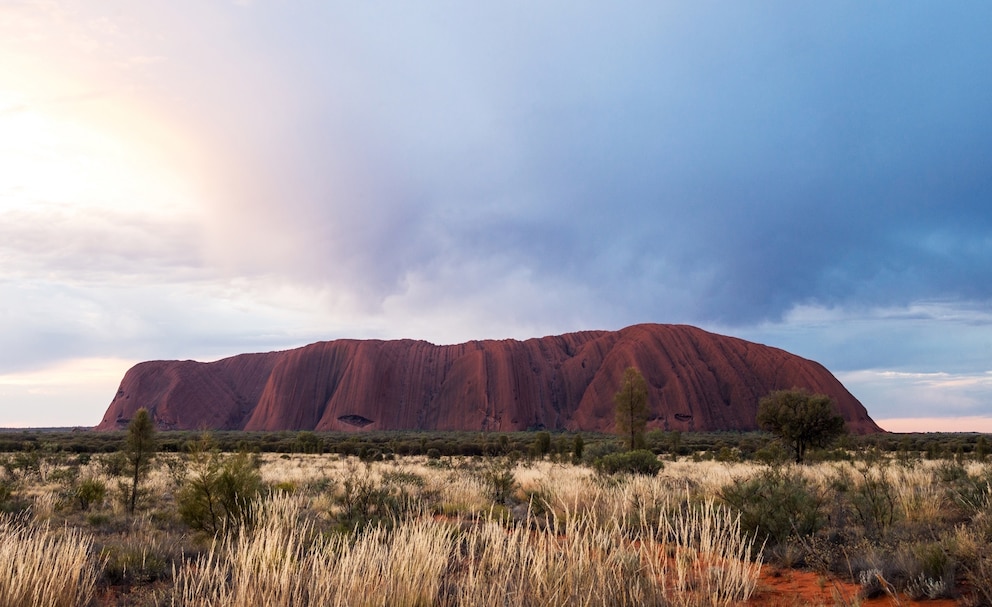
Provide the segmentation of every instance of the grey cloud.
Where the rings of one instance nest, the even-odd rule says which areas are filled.
[[[77,212],[65,207],[42,207],[37,210],[7,211],[0,214],[0,277],[22,277],[45,276],[50,280],[57,278],[70,281],[120,283],[129,279],[147,280],[150,275],[160,280],[195,280],[202,270],[200,227],[194,222],[177,218],[154,218],[140,214],[93,209]]]

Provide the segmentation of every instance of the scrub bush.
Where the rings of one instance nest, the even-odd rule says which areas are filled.
[[[770,468],[755,476],[735,480],[720,489],[719,495],[726,504],[740,513],[742,531],[753,533],[758,540],[774,544],[784,543],[792,536],[804,537],[811,535],[819,529],[824,522],[821,511],[822,499],[817,490],[800,474],[779,468]]]
[[[254,503],[262,488],[262,481],[258,469],[258,462],[255,454],[241,453],[225,456],[214,450],[209,450],[209,439],[204,439],[193,450],[184,483],[177,494],[178,512],[183,521],[192,528],[216,535],[225,530],[235,530],[254,523]]]
[[[663,464],[653,452],[646,450],[637,450],[628,452],[605,455],[593,464],[597,471],[604,474],[614,474],[623,473],[655,476],[663,468]]]

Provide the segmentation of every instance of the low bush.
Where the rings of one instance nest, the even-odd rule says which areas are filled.
[[[939,543],[920,543],[908,548],[906,562],[906,592],[914,599],[933,599],[951,597],[954,590],[957,563]]]
[[[87,478],[80,481],[76,487],[74,493],[75,500],[80,510],[86,511],[93,505],[98,505],[102,503],[105,498],[107,489],[105,484],[102,480],[94,478]]]
[[[594,462],[594,466],[598,472],[605,474],[614,474],[623,473],[653,476],[657,475],[663,467],[662,463],[653,452],[646,450],[635,450],[629,452],[609,454],[599,458]]]
[[[480,473],[481,480],[486,490],[487,497],[497,504],[507,505],[517,486],[514,470],[514,464],[508,458],[492,458],[485,463]]]
[[[106,547],[101,551],[100,556],[104,563],[103,579],[108,583],[115,585],[123,585],[146,584],[168,578],[171,572],[173,562],[143,545],[136,542],[129,542],[124,544]]]
[[[596,442],[591,444],[584,444],[582,459],[583,463],[590,465],[595,465],[595,462],[605,456],[617,453],[622,453],[624,450],[622,443],[614,440]]]
[[[11,478],[0,478],[0,512],[8,514],[16,514],[21,513],[29,508],[29,503],[18,491],[19,485],[17,481]]]
[[[392,527],[410,508],[411,500],[405,488],[388,482],[381,482],[375,479],[367,465],[361,468],[351,467],[341,485],[341,491],[333,496],[333,501],[337,507],[336,518],[338,530],[344,532],[353,532],[377,526]]]
[[[6,478],[0,478],[0,505],[9,502],[15,495],[16,483],[12,479]]]
[[[817,490],[801,474],[781,468],[770,468],[755,476],[736,480],[720,489],[719,495],[726,504],[740,513],[742,530],[755,535],[758,540],[774,544],[784,543],[792,536],[804,537],[811,535],[821,527],[823,520],[821,510],[822,500]]]
[[[881,538],[885,536],[895,521],[897,512],[896,503],[896,488],[888,477],[885,466],[879,465],[877,459],[871,459],[856,467],[860,476],[850,496],[852,506],[867,535],[873,538]]]
[[[108,476],[115,477],[124,475],[126,471],[127,461],[123,452],[117,452],[103,455],[100,459],[100,464],[104,471]]]

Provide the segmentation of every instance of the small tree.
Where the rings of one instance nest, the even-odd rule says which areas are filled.
[[[156,450],[155,428],[148,410],[141,407],[129,423],[124,452],[127,463],[127,470],[132,482],[129,495],[128,506],[129,513],[133,515],[136,505],[139,483],[147,474]]]
[[[790,390],[774,391],[760,401],[757,422],[760,427],[771,432],[790,444],[794,451],[796,463],[803,463],[808,447],[824,447],[845,432],[845,423],[842,417],[835,413],[832,398],[822,394],[813,394],[804,389],[794,388]]]
[[[580,434],[576,434],[573,441],[573,456],[575,462],[580,462],[582,458],[583,454],[584,446],[584,440]]]
[[[617,434],[623,438],[627,451],[644,448],[644,435],[647,423],[648,411],[647,385],[645,380],[639,371],[633,367],[629,367],[625,371],[620,390],[614,395],[615,411],[615,425]]]
[[[223,531],[235,531],[246,525],[250,526],[254,520],[254,502],[263,488],[256,455],[245,452],[225,456],[218,450],[213,440],[207,433],[198,441],[189,445],[189,463],[177,496],[179,515],[191,528],[217,535]]]

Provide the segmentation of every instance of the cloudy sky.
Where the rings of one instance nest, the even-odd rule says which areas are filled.
[[[282,349],[333,338],[422,338],[439,344],[486,338],[525,338],[586,329],[615,329],[641,322],[686,323],[789,350],[827,365],[888,430],[992,430],[992,36],[992,4],[985,2],[650,2],[518,1],[439,2],[0,0],[0,426],[93,425],[99,421],[128,366],[145,359],[214,359],[243,352]]]

